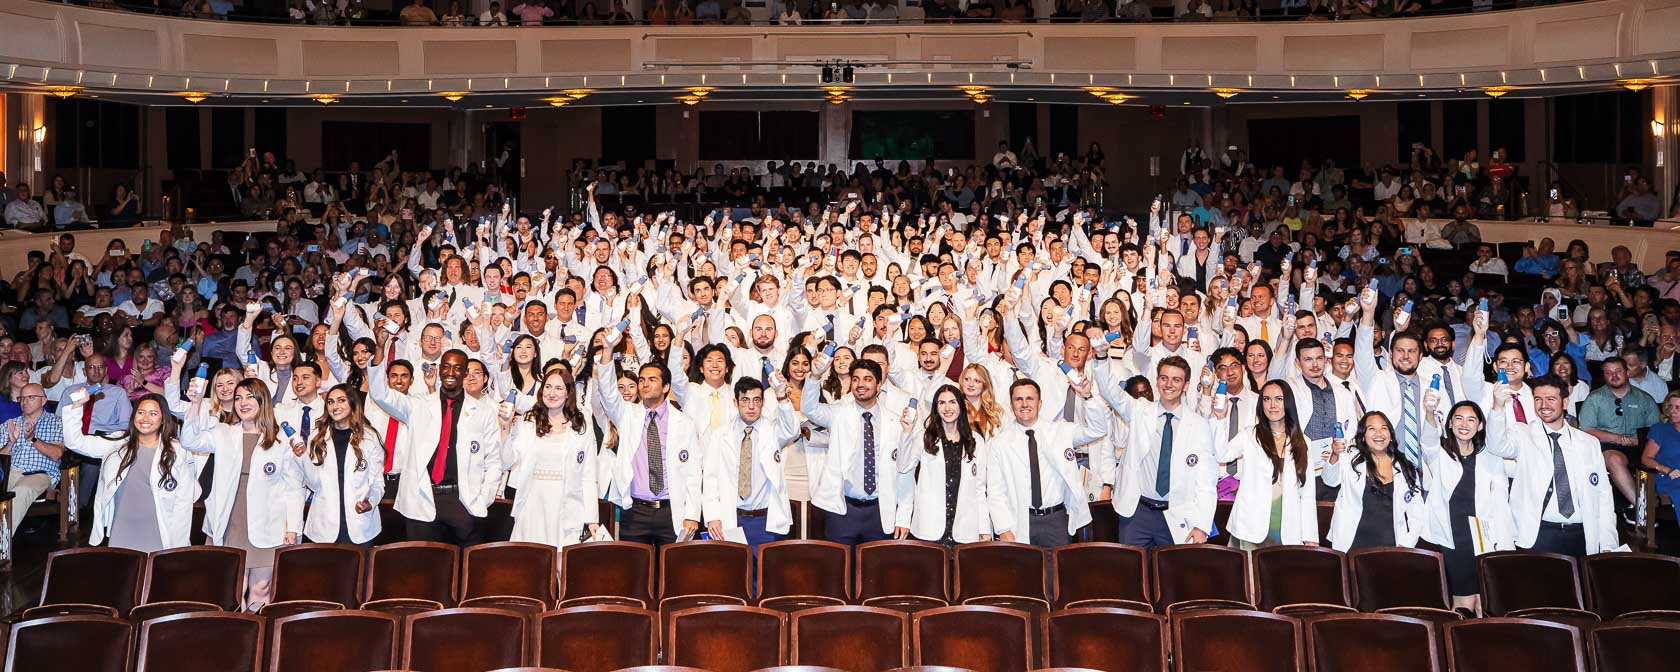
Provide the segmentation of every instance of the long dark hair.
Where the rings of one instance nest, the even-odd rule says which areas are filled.
[[[367,420],[364,410],[365,400],[358,389],[346,382],[331,387],[326,394],[322,395],[323,401],[334,392],[341,392],[346,395],[350,408],[349,420],[350,432],[348,443],[359,465],[364,457],[360,446],[365,435],[371,434],[377,437],[377,432]],[[312,463],[318,466],[324,464],[327,442],[331,440],[333,422],[320,422],[315,425],[315,435],[309,439],[309,456]]]
[[[1356,469],[1363,463],[1367,463],[1373,461],[1373,453],[1367,441],[1366,422],[1374,417],[1379,418],[1389,429],[1391,437],[1390,448],[1386,451],[1397,468],[1407,481],[1408,491],[1419,492],[1420,486],[1418,469],[1402,451],[1398,449],[1400,438],[1395,435],[1394,425],[1385,414],[1379,411],[1370,411],[1362,417],[1355,437],[1354,446],[1357,451],[1353,458],[1352,466]]]
[[[522,334],[513,340],[515,341],[506,356],[514,388],[523,392],[527,385],[542,378],[540,372],[544,361],[542,357],[540,342],[534,337],[528,334]],[[533,359],[528,367],[522,368],[513,358],[512,349],[516,349],[521,343],[530,340],[534,350]],[[497,347],[494,343],[490,343],[491,347]]]
[[[1283,470],[1283,458],[1278,455],[1270,425],[1264,413],[1264,398],[1267,388],[1276,386],[1283,400],[1284,415],[1282,421],[1283,427],[1288,436],[1290,454],[1293,461],[1297,477],[1297,484],[1308,483],[1307,468],[1309,461],[1308,443],[1299,422],[1298,413],[1291,388],[1285,381],[1278,379],[1268,380],[1261,388],[1255,403],[1257,421],[1254,431],[1256,439],[1271,463],[1273,475],[1272,482],[1278,483]]]
[[[1460,408],[1467,407],[1472,410],[1480,426],[1471,441],[1473,455],[1481,452],[1486,444],[1486,429],[1487,425],[1484,413],[1477,403],[1467,400],[1459,402],[1453,406],[1446,415],[1447,426],[1442,428],[1441,445],[1443,452],[1455,461],[1462,462],[1463,457],[1459,452],[1457,441],[1450,428],[1451,419]]]
[[[549,378],[558,377],[568,393],[560,411],[573,432],[581,433],[585,432],[584,417],[577,403],[577,389],[572,374],[563,366],[548,371],[542,379],[545,385]],[[549,415],[550,409],[543,403],[541,387],[539,387],[535,404],[525,417],[534,421],[537,436],[547,436],[552,430]],[[614,394],[619,393],[615,389],[608,392]]]
[[[958,417],[955,422],[958,433],[957,444],[962,447],[964,461],[970,461],[974,459],[977,444],[969,418],[966,400],[957,385],[947,383],[941,386],[933,396],[925,426],[923,438],[924,450],[930,455],[938,455],[941,442],[946,442],[943,420],[937,410],[940,396],[950,394],[958,407]]]
[[[173,414],[169,412],[169,405],[162,395],[155,393],[148,393],[134,404],[135,411],[148,402],[155,404],[159,410],[160,420],[158,431],[159,444],[158,485],[164,488],[172,477],[172,467],[177,456],[175,446],[178,439],[179,425]],[[136,459],[140,434],[135,428],[131,414],[130,424],[123,437],[122,457],[118,469],[119,473],[126,473]]]

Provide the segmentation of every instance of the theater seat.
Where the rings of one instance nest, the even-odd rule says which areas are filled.
[[[209,603],[227,611],[235,611],[241,607],[244,578],[245,553],[244,549],[216,546],[193,546],[152,552],[149,557],[142,592],[142,604],[171,601],[189,601]]]
[[[1067,544],[1053,549],[1054,594],[1052,604],[1055,609],[1070,608],[1074,603],[1095,600],[1126,600],[1145,605],[1149,602],[1146,552],[1142,548],[1115,543],[1092,543]],[[1088,606],[1102,606],[1093,603]]]
[[[1588,636],[1588,650],[1594,672],[1645,672],[1667,668],[1674,664],[1674,646],[1680,639],[1680,624],[1668,623],[1611,623],[1593,629]]]
[[[544,614],[539,618],[535,660],[541,665],[578,672],[610,672],[624,668],[656,664],[659,652],[658,618],[656,612],[643,609],[618,606],[589,606],[562,609]]]
[[[1617,619],[1636,612],[1651,610],[1680,610],[1680,557],[1641,553],[1602,553],[1589,556],[1583,560],[1584,572],[1592,609],[1605,620]]]
[[[354,545],[344,544],[299,544],[279,547],[274,554],[273,585],[273,600],[277,602],[296,600],[317,600],[349,605],[360,604],[364,574],[362,549]]]
[[[133,606],[137,604],[147,559],[146,554],[127,549],[103,547],[85,547],[58,551],[48,554],[40,605],[69,604],[91,604],[108,606],[113,609],[118,617],[126,617]]]
[[[1258,609],[1271,611],[1283,606],[1311,604],[1345,606],[1350,605],[1348,581],[1344,554],[1331,548],[1308,546],[1275,546],[1256,550],[1252,553],[1253,583],[1256,596],[1255,602]]]
[[[865,605],[897,609],[908,613],[943,606],[949,599],[949,557],[944,545],[912,540],[888,540],[861,544],[856,547],[858,565],[854,597]],[[878,600],[888,597],[902,597],[906,599]]]
[[[401,598],[427,600],[448,608],[456,604],[460,578],[460,549],[456,546],[434,542],[401,542],[374,547],[369,555],[369,580],[367,601],[378,601]]]
[[[1355,586],[1356,606],[1362,611],[1371,612],[1394,607],[1425,607],[1437,609],[1449,609],[1446,577],[1443,559],[1439,553],[1421,549],[1394,547],[1356,549],[1347,555]]]
[[[125,621],[105,616],[73,615],[51,617],[20,623],[12,627],[4,672],[37,672],[45,670],[72,670],[76,672],[127,672],[133,637],[133,627]]]
[[[496,542],[467,547],[463,552],[463,576],[460,595],[461,600],[489,596],[515,596],[531,598],[545,605],[554,605],[556,595],[558,551],[553,547],[541,544],[518,542]]]
[[[179,614],[209,612],[220,612],[225,611],[216,605],[202,602],[180,600],[176,601],[155,602],[136,606],[130,611],[129,620],[133,623],[138,625],[154,619]]]
[[[1154,602],[1158,610],[1165,610],[1172,605],[1191,600],[1226,600],[1245,605],[1249,603],[1247,555],[1243,552],[1232,548],[1205,544],[1184,544],[1154,548],[1151,554],[1151,573],[1154,583]]]
[[[1177,669],[1182,672],[1210,670],[1227,670],[1249,672],[1299,672],[1301,660],[1299,645],[1299,623],[1294,619],[1264,612],[1236,610],[1210,610],[1192,613],[1172,619],[1173,635]]]
[[[655,607],[653,566],[654,560],[653,548],[649,545],[631,542],[613,541],[571,545],[562,549],[560,607],[586,606],[592,604],[616,604],[646,609]]]
[[[909,662],[911,641],[909,617],[902,612],[886,609],[855,606],[836,606],[811,609],[793,614],[791,620],[791,648],[790,661],[795,664],[827,666],[855,672],[868,672],[902,666]]]
[[[1573,627],[1546,622],[1506,618],[1485,618],[1446,625],[1449,667],[1456,672],[1474,672],[1478,670],[1536,672],[1585,672],[1580,633]]]
[[[785,540],[761,545],[758,550],[758,599],[761,607],[774,608],[773,604],[810,604],[818,606],[835,606],[817,603],[832,601],[843,605],[849,596],[848,584],[851,573],[851,549],[843,545],[825,541]],[[812,600],[800,600],[796,598],[827,598]]]
[[[773,610],[743,606],[707,606],[679,611],[671,614],[671,624],[665,648],[666,662],[719,672],[747,672],[783,664],[787,657],[787,615]]]
[[[274,637],[268,646],[269,672],[319,672],[323,670],[369,670],[390,669],[396,666],[399,635],[396,616],[356,610],[333,610],[294,615],[272,622]]]
[[[264,627],[262,617],[250,614],[215,611],[178,614],[151,619],[141,626],[136,672],[262,672],[261,656]]]
[[[747,545],[723,541],[693,541],[667,545],[660,547],[660,599],[701,594],[721,595],[738,598],[744,602],[751,602],[750,581],[752,553]]]
[[[1029,644],[1029,617],[1025,613],[995,607],[958,606],[923,611],[913,616],[914,659],[918,665],[947,665],[982,672],[1026,672],[1037,667],[1034,663],[1034,654]]]
[[[471,672],[517,666],[526,662],[526,620],[521,614],[505,610],[462,607],[435,611],[407,618],[402,657],[404,669],[430,672]]]
[[[1441,656],[1432,623],[1400,616],[1354,613],[1323,615],[1305,621],[1306,649],[1312,672],[1435,672],[1442,669]]]
[[[1045,627],[1048,665],[1059,667],[1084,668],[1103,670],[1128,670],[1132,672],[1169,672],[1166,618],[1147,612],[1113,609],[1088,608],[1084,609],[1066,609],[1053,613],[1048,617]]]
[[[1478,572],[1482,589],[1482,607],[1488,616],[1503,616],[1512,611],[1542,607],[1555,607],[1579,609],[1584,606],[1578,563],[1575,558],[1560,554],[1526,551],[1500,551],[1477,556]]]

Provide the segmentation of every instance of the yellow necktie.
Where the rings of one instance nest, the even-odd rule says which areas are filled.
[[[711,396],[711,408],[708,426],[708,431],[716,431],[723,421],[723,412],[721,400],[720,391],[714,389]]]
[[[1269,326],[1267,318],[1263,317],[1259,319],[1261,320],[1260,340],[1269,342]]]

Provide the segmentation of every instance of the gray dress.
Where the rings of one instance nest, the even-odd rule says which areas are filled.
[[[109,536],[109,546],[130,549],[147,553],[163,550],[153,489],[157,485],[153,465],[156,448],[136,445],[135,458],[121,481],[114,499],[114,517]]]
[[[243,548],[246,552],[246,569],[273,567],[274,548],[257,548],[249,541],[247,503],[249,474],[255,449],[260,435],[247,433],[243,437],[243,457],[240,478],[233,500],[233,504],[224,538],[224,546]]]

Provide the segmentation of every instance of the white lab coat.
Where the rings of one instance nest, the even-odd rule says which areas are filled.
[[[863,410],[851,396],[832,403],[822,403],[818,377],[813,373],[807,380],[802,395],[802,410],[810,421],[829,428],[829,443],[821,474],[813,478],[810,501],[821,509],[841,515],[846,515],[845,484],[854,471],[853,466],[863,460]],[[883,400],[878,400],[871,412],[879,440],[875,444],[878,486],[876,490],[883,533],[892,534],[896,527],[909,527],[913,510],[915,480],[909,473],[895,473],[902,442],[901,409],[898,413]]]
[[[1174,413],[1175,419],[1167,506],[1162,513],[1177,543],[1188,543],[1193,529],[1211,532],[1217,499],[1217,483],[1221,473],[1212,425],[1188,403],[1182,403]],[[1160,440],[1163,409],[1158,403],[1133,399],[1123,388],[1123,382],[1106,373],[1098,373],[1097,386],[1103,397],[1130,429],[1127,444],[1118,459],[1112,505],[1120,516],[1130,518],[1136,514],[1143,489],[1143,479],[1154,479],[1157,467],[1154,463],[1146,463],[1156,448],[1148,443]]]
[[[1442,427],[1426,420],[1422,442],[1425,490],[1430,494],[1425,500],[1427,523],[1421,535],[1424,540],[1446,548],[1456,548],[1452,530],[1450,507],[1451,496],[1464,475],[1464,466],[1446,453],[1441,444]],[[1484,552],[1515,550],[1514,527],[1510,505],[1510,481],[1505,460],[1484,450],[1478,457],[1473,494],[1475,517],[1479,522]]]
[[[307,453],[301,457],[293,455],[286,465],[288,521],[304,520],[303,532],[311,542],[332,543],[339,537],[340,510],[344,512],[350,540],[356,544],[368,543],[381,532],[381,521],[378,505],[383,496],[385,482],[383,477],[384,449],[378,431],[367,431],[365,427],[359,446],[363,458],[355,461],[355,448],[346,451],[346,461],[340,465],[329,434],[322,464],[316,465]],[[358,513],[354,506],[363,500],[370,504],[370,511]],[[338,473],[342,473],[344,489],[340,490]],[[305,517],[305,500],[310,504]],[[315,497],[307,497],[306,490]]]
[[[1329,537],[1334,549],[1346,552],[1351,546],[1363,512],[1363,499],[1365,488],[1375,478],[1370,474],[1375,467],[1369,462],[1364,462],[1356,469],[1352,466],[1356,450],[1351,447],[1341,455],[1336,465],[1326,466],[1325,477],[1327,485],[1339,485]],[[1425,525],[1424,491],[1410,492],[1404,472],[1396,465],[1392,487],[1394,518],[1392,522],[1396,544],[1405,547],[1415,547]]]
[[[1007,420],[988,444],[993,469],[999,472],[998,483],[1006,497],[1005,508],[1000,512],[994,507],[992,526],[998,533],[1013,532],[1017,541],[1024,543],[1028,541],[1031,500],[1031,466],[1028,461],[1026,429],[1034,430],[1038,445],[1040,460],[1046,460],[1053,466],[1050,474],[1040,474],[1053,488],[1058,480],[1062,487],[1062,503],[1068,515],[1068,534],[1074,534],[1092,520],[1083,477],[1073,447],[1091,442],[1105,434],[1108,415],[1093,408],[1086,413],[1087,422],[1080,425],[1046,417],[1042,412],[1033,427],[1022,426],[1017,420]],[[1095,399],[1079,402],[1089,404],[1101,404]]]
[[[212,545],[223,545],[236,497],[245,497],[248,536],[252,545],[259,548],[272,548],[283,544],[285,533],[301,531],[303,520],[288,520],[287,502],[292,495],[285,476],[286,463],[293,458],[292,450],[277,428],[275,444],[266,448],[259,443],[252,454],[250,468],[244,468],[244,430],[240,424],[224,424],[210,421],[203,413],[191,413],[182,432],[184,448],[197,453],[215,454],[213,483],[206,507],[204,530]],[[239,492],[238,484],[242,470],[249,474],[244,492]]]
[[[959,543],[972,543],[980,540],[980,536],[993,534],[992,519],[1007,519],[1009,504],[1002,481],[1002,473],[991,453],[992,447],[987,439],[976,433],[974,457],[962,459],[955,515],[952,524],[952,539]],[[928,454],[923,446],[925,427],[918,427],[917,431],[904,435],[901,446],[898,470],[917,474],[913,498],[910,534],[917,539],[936,542],[942,539],[945,531],[947,494],[945,484],[946,466],[943,442],[937,442],[937,453]]]
[[[558,516],[562,522],[560,539],[514,539],[518,541],[536,541],[562,547],[578,542],[587,526],[599,522],[597,452],[595,448],[593,428],[586,419],[583,432],[552,426],[550,437],[558,436],[558,446],[550,438],[538,438],[534,421],[519,420],[503,440],[501,451],[511,470],[507,484],[517,490],[510,514],[517,519],[526,514],[534,499],[527,488],[539,462],[536,451],[556,451],[575,458],[562,460],[566,472],[561,483],[542,481],[531,488],[557,488],[564,493],[562,510],[532,514],[543,516]]]
[[[1545,425],[1530,411],[1527,425],[1508,425],[1502,413],[1494,414],[1489,426],[1487,452],[1516,460],[1516,476],[1511,485],[1510,505],[1513,518],[1515,543],[1518,548],[1533,548],[1546,504],[1546,494],[1552,485],[1554,468],[1550,443]],[[1609,480],[1598,440],[1567,423],[1560,431],[1560,443],[1570,470],[1573,500],[1583,525],[1587,554],[1611,551],[1620,545],[1614,508],[1612,485]]]
[[[666,463],[665,480],[672,512],[671,517],[673,528],[679,538],[683,535],[684,520],[703,523],[702,466],[705,456],[697,423],[686,413],[667,402],[666,434],[662,446]],[[600,397],[604,409],[618,431],[619,440],[611,487],[607,499],[627,510],[633,505],[631,491],[635,468],[635,456],[642,450],[649,410],[642,403],[627,403],[617,393],[612,366],[602,366],[597,362],[596,387],[604,392]]]
[[[1236,441],[1220,441],[1223,445],[1220,456],[1222,463],[1241,458],[1238,474],[1242,486],[1237,491],[1226,526],[1232,537],[1254,544],[1263,543],[1269,535],[1274,472],[1271,460],[1255,435],[1256,426],[1248,426],[1240,430]],[[1315,472],[1320,466],[1316,453],[1309,449],[1306,479],[1297,478],[1293,454],[1287,454],[1282,462],[1282,474],[1278,475],[1282,488],[1282,514],[1280,540],[1283,545],[1300,545],[1307,542],[1318,543],[1320,539],[1317,515]]]
[[[409,519],[422,522],[436,520],[436,509],[431,480],[431,467],[441,435],[443,418],[438,397],[416,393],[425,385],[420,383],[407,394],[398,393],[388,387],[386,379],[386,361],[367,367],[368,397],[389,415],[405,425],[415,440],[411,441],[399,481],[395,509]],[[453,438],[457,471],[458,496],[466,510],[475,517],[483,517],[499,492],[503,468],[499,433],[497,401],[463,395]]]
[[[90,543],[96,546],[104,542],[116,517],[115,507],[116,495],[129,470],[117,469],[127,440],[80,434],[79,414],[75,420],[69,415],[77,408],[68,403],[62,403],[57,413],[65,428],[63,436],[66,449],[92,458],[105,460],[106,468],[99,470],[99,481],[94,499],[94,515]],[[151,485],[160,539],[164,548],[176,548],[192,545],[190,537],[194,506],[200,494],[198,478],[203,466],[202,460],[178,444],[174,446],[175,456],[169,477],[176,486],[173,490],[154,481]],[[163,453],[161,449],[154,452],[150,473],[156,478]],[[14,508],[13,515],[22,515],[22,509]]]
[[[784,465],[788,455],[784,447],[800,435],[798,418],[791,405],[769,397],[757,422],[752,440],[753,481],[760,473],[768,484],[770,491],[766,508],[766,531],[779,535],[788,533],[792,524],[791,506],[787,492]],[[737,512],[743,503],[739,493],[740,448],[745,427],[733,409],[728,424],[718,431],[707,436],[703,467],[702,488],[704,521],[720,521],[723,529],[738,527]]]

